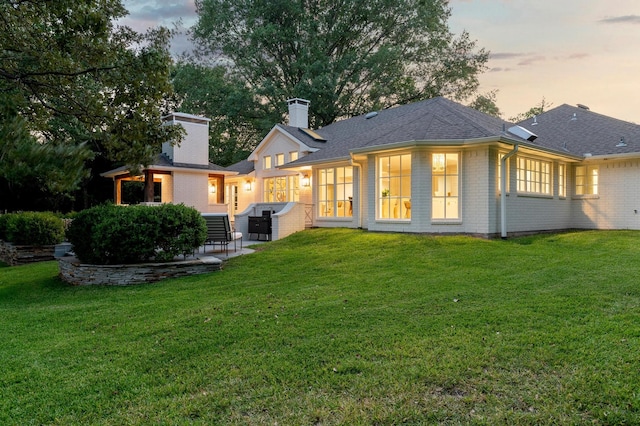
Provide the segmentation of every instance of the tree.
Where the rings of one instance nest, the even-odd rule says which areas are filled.
[[[509,118],[509,121],[516,123],[541,114],[550,108],[553,104],[549,102],[543,97],[539,104],[531,108],[527,111],[516,115],[516,116]]]
[[[477,110],[493,116],[499,118],[501,117],[501,113],[496,103],[497,90],[494,90],[487,93],[477,95],[474,99],[468,106]]]
[[[98,155],[134,167],[148,164],[160,149],[162,142],[175,139],[178,129],[174,126],[161,126],[162,109],[168,109],[167,98],[173,93],[168,77],[171,60],[168,49],[170,32],[160,27],[141,35],[126,27],[115,27],[113,21],[128,14],[120,0],[57,0],[5,0],[0,5],[0,101],[13,106],[15,116],[23,119],[30,133],[44,146],[51,145],[60,150],[62,146],[77,147],[83,143]]]
[[[265,120],[266,111],[258,105],[254,104],[252,94],[244,85],[227,75],[227,69],[222,66],[211,66],[183,61],[179,61],[172,69],[171,78],[175,91],[183,96],[180,107],[181,111],[205,116],[211,119],[210,126],[210,139],[216,143],[210,143],[210,161],[220,165],[229,165],[246,158],[251,151],[255,140],[265,133],[273,125],[274,121]]]
[[[280,122],[285,112],[287,98],[302,97],[311,101],[310,122],[311,127],[321,127],[345,117],[442,95],[462,100],[472,94],[478,86],[477,74],[485,69],[488,53],[482,49],[478,50],[466,31],[456,38],[446,26],[451,12],[446,0],[371,0],[366,2],[354,0],[196,0],[199,19],[193,31],[194,40],[210,55],[218,55],[228,69],[228,75],[252,93],[252,112],[264,107],[266,117]]]

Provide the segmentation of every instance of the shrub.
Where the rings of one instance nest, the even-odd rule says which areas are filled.
[[[50,212],[24,212],[20,213],[13,213],[0,216],[0,239],[6,240],[18,245],[50,245],[57,244],[63,241],[64,237],[64,225],[62,220],[57,216]]]
[[[102,205],[78,213],[71,224],[66,236],[73,245],[76,256],[85,263],[102,264],[135,263],[145,262],[153,258],[157,261],[168,261],[181,254],[187,255],[204,243],[206,236],[206,226],[203,218],[195,209],[181,205],[164,204],[160,206],[128,206]]]

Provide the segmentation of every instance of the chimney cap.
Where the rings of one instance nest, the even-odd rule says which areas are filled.
[[[310,101],[305,99],[299,98],[289,98],[291,99],[287,99],[287,104],[290,105],[294,104],[309,105],[310,103]]]

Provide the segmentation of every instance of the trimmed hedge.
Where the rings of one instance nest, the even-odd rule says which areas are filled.
[[[142,263],[153,259],[160,262],[173,260],[177,256],[190,254],[205,242],[207,231],[205,221],[197,210],[183,205],[164,204],[159,206],[119,206],[106,204],[82,211],[76,215],[67,232],[67,238],[72,243],[75,254],[83,263],[100,264],[121,264]]]
[[[54,245],[63,241],[65,234],[63,220],[51,212],[23,212],[21,213],[12,213],[0,215],[0,239],[11,242],[16,245],[30,245],[35,246]]]

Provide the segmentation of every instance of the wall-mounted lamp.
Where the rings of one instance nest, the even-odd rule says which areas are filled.
[[[245,190],[247,191],[251,191],[252,187],[251,181],[249,180],[248,179],[245,183]]]
[[[209,191],[211,194],[215,194],[217,190],[217,188],[215,184],[209,186]]]
[[[305,187],[309,187],[310,185],[310,178],[308,174],[304,174],[302,180],[302,186]]]

